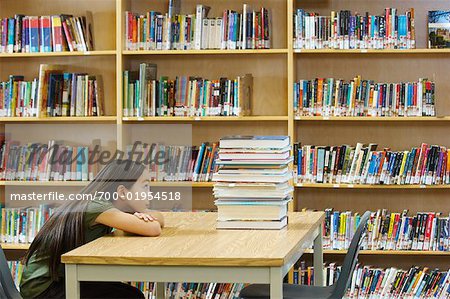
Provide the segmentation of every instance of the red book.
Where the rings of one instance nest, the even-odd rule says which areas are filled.
[[[57,52],[61,52],[63,51],[63,47],[62,28],[61,17],[57,15],[53,15],[55,16],[51,16],[52,36],[53,36],[52,43],[53,47],[53,51]]]
[[[70,52],[76,51],[76,43],[74,39],[71,31],[64,16],[61,16],[61,22],[64,33],[68,47]]]
[[[426,225],[424,241],[424,245],[423,250],[429,250],[430,241],[432,228],[433,220],[435,216],[434,213],[428,213],[428,215]]]

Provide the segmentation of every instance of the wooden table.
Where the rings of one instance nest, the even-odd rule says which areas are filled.
[[[65,265],[66,277],[66,298],[80,298],[79,281],[153,281],[160,284],[158,296],[162,298],[164,294],[163,282],[200,282],[261,283],[270,284],[271,298],[283,298],[282,286],[284,277],[306,249],[314,242],[314,269],[322,268],[323,262],[321,224],[324,218],[324,212],[298,212],[290,213],[288,227],[278,231],[244,230],[215,230],[217,213],[189,212],[164,213],[166,226],[159,237],[114,236],[105,236],[62,255],[62,261]],[[324,271],[315,271],[315,285],[322,285]]]

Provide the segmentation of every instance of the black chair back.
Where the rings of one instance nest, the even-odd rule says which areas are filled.
[[[20,299],[22,298],[14,283],[5,255],[0,245],[0,298],[11,299]]]
[[[331,298],[337,298],[341,299],[345,294],[349,285],[351,278],[351,276],[355,268],[357,263],[357,259],[360,247],[360,244],[363,234],[364,233],[369,219],[371,215],[371,211],[366,211],[360,219],[359,225],[353,237],[350,245],[344,260],[339,277],[337,281],[334,285],[334,290],[333,290]]]

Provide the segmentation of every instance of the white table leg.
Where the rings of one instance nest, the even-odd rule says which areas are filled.
[[[80,297],[80,282],[78,281],[77,272],[77,265],[73,264],[67,264],[65,265],[65,269],[66,297],[68,299],[79,299]]]
[[[314,285],[317,286],[323,286],[323,255],[322,234],[322,226],[320,226],[318,232],[319,230],[318,234],[314,240],[313,267],[314,265]]]
[[[164,299],[165,297],[165,283],[163,282],[157,282],[156,285],[156,298],[159,299]]]
[[[281,267],[271,267],[270,270],[270,298],[273,299],[282,299],[283,297],[283,282],[282,271]]]

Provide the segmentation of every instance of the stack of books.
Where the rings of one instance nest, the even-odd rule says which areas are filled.
[[[290,138],[286,136],[233,136],[222,138],[219,145],[219,159],[215,162],[219,166],[218,171],[213,174],[215,203],[218,208],[218,214],[217,229],[280,229],[287,225],[287,204],[292,198],[293,187],[289,184],[292,177],[292,172],[287,165],[293,160],[290,153]]]

